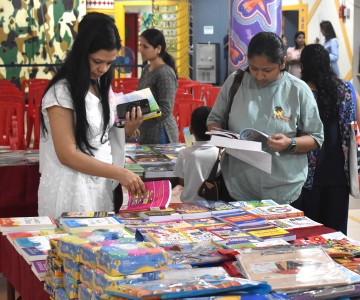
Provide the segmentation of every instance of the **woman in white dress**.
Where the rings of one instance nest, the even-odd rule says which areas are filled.
[[[41,130],[42,134],[40,145],[40,168],[41,176],[38,194],[38,210],[39,216],[47,215],[57,218],[65,211],[113,211],[112,181],[115,180],[132,192],[144,193],[144,185],[139,176],[113,163],[111,152],[111,138],[114,132],[117,137],[121,132],[128,135],[136,135],[139,127],[143,120],[140,107],[135,108],[127,115],[125,129],[113,128],[114,121],[115,105],[110,101],[112,73],[111,66],[114,61],[121,46],[119,35],[113,19],[102,13],[90,13],[83,18],[78,27],[78,34],[65,61],[47,88],[42,100],[41,111],[42,126]]]

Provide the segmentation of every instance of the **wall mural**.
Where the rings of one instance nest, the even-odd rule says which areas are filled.
[[[0,6],[0,65],[19,64],[29,65],[30,64],[59,64],[64,57],[76,34],[78,24],[82,17],[86,12],[86,4],[85,0],[59,0],[55,1],[35,0],[14,0],[10,1],[1,1]],[[44,67],[38,66],[8,67],[0,66],[0,78],[5,78],[11,80],[19,86],[20,82],[24,79],[35,78],[52,78],[56,66],[50,66]]]
[[[231,73],[239,68],[244,69],[248,68],[246,55],[249,42],[252,37],[259,32],[264,31],[269,31],[274,32],[279,35],[281,34],[281,21],[282,17],[281,6],[282,1],[278,0],[232,0],[231,5],[231,25],[230,32],[229,55],[229,72]]]

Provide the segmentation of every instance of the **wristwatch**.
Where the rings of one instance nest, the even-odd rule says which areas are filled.
[[[296,145],[296,141],[295,138],[291,138],[291,143],[287,149],[289,152],[295,152],[297,144]]]

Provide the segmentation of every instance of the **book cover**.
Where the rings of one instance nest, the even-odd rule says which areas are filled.
[[[29,237],[46,235],[59,234],[66,233],[66,231],[62,228],[55,228],[53,229],[49,229],[30,231],[25,231],[9,233],[6,236],[10,243],[13,244],[14,239],[17,238],[24,238]]]
[[[258,207],[270,206],[279,205],[278,203],[270,199],[265,199],[263,200],[254,200],[238,201],[234,201],[228,202],[232,205],[236,207],[240,207],[246,210],[251,209]]]
[[[181,214],[183,219],[185,220],[190,219],[203,218],[207,218],[211,217],[211,211],[208,209],[196,203],[191,202],[189,203],[171,203],[169,206],[177,212]]]
[[[224,240],[225,238],[212,232],[213,231],[203,230],[202,228],[196,227],[186,227],[188,228],[184,228],[180,229],[184,234],[196,243],[204,241],[210,241],[219,242]]]
[[[102,218],[95,218],[85,219],[81,218],[77,219],[64,219],[62,226],[67,232],[72,233],[88,231],[92,231],[96,229],[106,229],[123,227],[124,226],[123,222],[119,219],[115,217],[106,217]]]
[[[334,286],[347,284],[347,278],[332,259],[326,253],[321,247],[303,247],[285,246],[276,248],[272,247],[267,249],[253,249],[235,256],[241,265],[243,271],[248,279],[261,281],[265,281],[270,284],[273,290],[280,290],[284,291],[320,287],[329,285]]]
[[[304,212],[300,210],[295,208],[288,204],[282,204],[284,205],[269,206],[261,207],[257,207],[253,209],[248,210],[248,212],[258,215],[264,218],[269,220],[278,219],[290,218],[304,216]]]
[[[55,221],[51,217],[46,216],[42,217],[22,217],[4,218],[0,218],[0,231],[5,234],[12,232],[29,231],[33,230],[48,229],[52,229],[57,227]]]
[[[130,156],[132,160],[134,160],[136,163],[141,165],[142,166],[146,164],[166,163],[170,163],[171,161],[167,156],[163,154],[145,155],[141,154],[137,154],[137,155]]]
[[[289,241],[293,241],[296,239],[296,235],[282,228],[280,228],[274,226],[274,227],[270,228],[262,229],[245,230],[252,235],[265,241],[272,240],[282,239],[288,242]]]
[[[44,280],[46,273],[46,260],[41,260],[37,261],[33,261],[31,267],[31,269],[36,276],[40,281],[44,281]]]
[[[222,221],[212,217],[210,217],[208,218],[189,219],[187,219],[187,221],[190,225],[191,224],[192,227],[202,227],[213,226],[217,226],[227,224]]]
[[[322,226],[324,225],[311,219],[305,216],[301,216],[299,217],[289,218],[272,220],[268,220],[269,223],[274,225],[280,228],[287,229],[307,228],[318,227]]]
[[[60,234],[56,234],[37,236],[29,237],[15,238],[14,241],[14,245],[17,250],[21,248],[28,247],[37,247],[42,249],[46,249],[49,248],[50,244],[50,239],[56,239],[66,235],[68,235],[68,233],[64,233]]]
[[[183,232],[176,229],[166,229],[160,228],[162,229],[146,229],[146,232],[156,244],[161,245],[170,245],[187,244],[195,242],[189,237],[183,233]]]
[[[145,120],[161,116],[161,112],[159,107],[149,87],[144,89],[139,90],[126,94],[120,93],[115,95],[115,103],[117,106],[117,113],[119,113],[120,106],[126,103],[132,106],[131,102],[142,101],[140,100],[147,99],[148,101],[146,104],[146,113],[143,109],[143,116]],[[125,124],[125,119],[117,117],[117,121],[121,124]]]
[[[166,209],[170,203],[171,197],[171,184],[169,180],[160,180],[158,181],[152,181],[144,182],[146,190],[147,190],[146,195],[140,196],[136,194],[134,195],[130,192],[123,188],[123,202],[118,212],[142,211]]]
[[[20,253],[26,261],[29,265],[30,264],[34,261],[42,260],[46,260],[46,258],[50,249],[50,243],[48,247],[28,247],[20,248]]]
[[[264,224],[267,220],[263,218],[257,215],[256,215],[244,210],[239,210],[235,212],[231,211],[225,212],[221,212],[214,217],[226,223],[240,227],[255,226],[253,225]]]
[[[234,212],[240,210],[228,202],[227,202],[220,200],[196,200],[195,202],[200,205],[210,210],[211,210],[213,216],[220,213],[224,211],[232,211]]]

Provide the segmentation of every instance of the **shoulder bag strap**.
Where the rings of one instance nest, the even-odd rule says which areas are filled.
[[[236,72],[232,85],[229,92],[229,102],[228,107],[227,114],[225,119],[228,120],[228,118],[233,102],[234,97],[240,86],[242,82],[244,75],[245,72],[243,70],[239,69]],[[228,127],[227,125],[226,127]]]
[[[221,159],[221,155],[223,150],[222,148],[219,148],[218,156],[210,173],[208,177],[208,180],[214,180],[217,174],[218,169],[218,165],[219,165]]]

